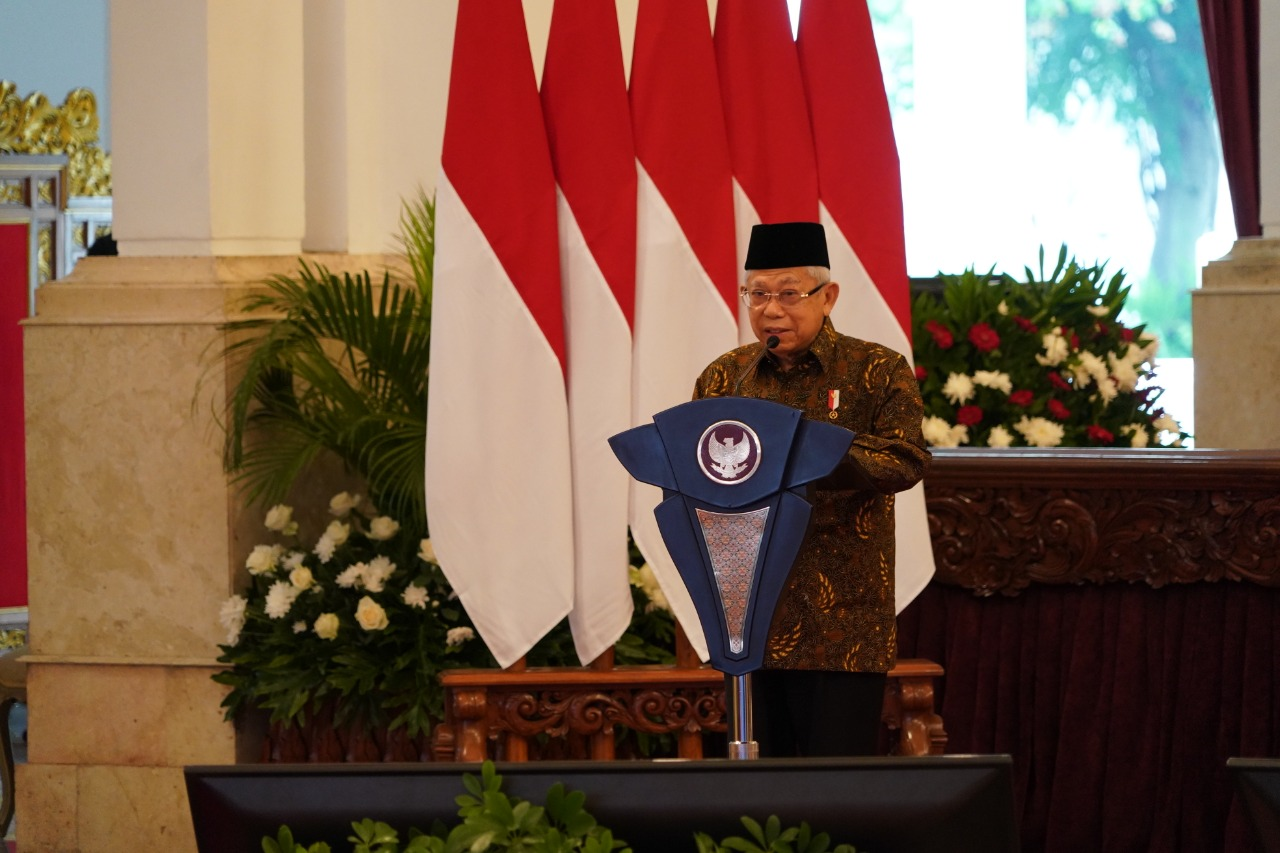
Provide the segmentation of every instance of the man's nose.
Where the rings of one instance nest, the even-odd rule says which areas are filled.
[[[766,303],[762,310],[765,315],[772,317],[779,317],[786,314],[777,298],[771,298]]]

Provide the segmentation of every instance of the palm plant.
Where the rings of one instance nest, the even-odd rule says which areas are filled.
[[[298,477],[325,453],[332,453],[364,480],[377,508],[402,520],[409,543],[427,535],[424,490],[424,464],[434,242],[434,201],[422,192],[415,203],[406,203],[401,219],[400,244],[414,280],[404,285],[387,272],[377,287],[368,273],[339,275],[303,259],[295,276],[278,275],[265,282],[265,291],[248,297],[243,307],[250,316],[221,325],[230,341],[220,353],[225,363],[242,372],[227,401],[224,464],[251,503],[270,505],[282,501]]]

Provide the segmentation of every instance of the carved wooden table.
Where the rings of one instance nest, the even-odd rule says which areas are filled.
[[[965,587],[980,595],[1016,595],[1033,584],[1144,582],[1155,589],[1171,583],[1246,581],[1266,586],[1280,586],[1280,455],[1273,451],[1063,448],[1047,449],[937,449],[924,484],[938,583]]]
[[[473,762],[493,758],[517,762],[530,760],[530,741],[543,736],[586,740],[589,757],[600,761],[615,759],[615,728],[624,727],[648,734],[676,735],[680,758],[703,758],[702,732],[726,732],[725,676],[707,666],[674,666],[617,667],[603,669],[554,667],[517,670],[463,669],[448,671],[440,677],[445,690],[445,721],[434,730],[433,749],[436,760]],[[942,720],[934,708],[934,680],[944,674],[941,666],[928,660],[901,660],[889,675],[882,717],[893,753],[905,755],[943,755],[947,740]]]

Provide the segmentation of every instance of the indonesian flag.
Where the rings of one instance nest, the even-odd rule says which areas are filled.
[[[631,110],[639,172],[638,201],[638,252],[633,361],[633,423],[648,423],[654,414],[689,400],[696,378],[707,364],[737,344],[737,285],[731,168],[707,4],[688,0],[641,0],[638,10],[630,86]],[[659,488],[632,482],[631,527],[636,543],[653,569],[692,646],[706,659],[706,645],[696,611],[662,542],[652,510],[663,499]]]
[[[848,0],[803,0],[797,45],[810,110],[817,161],[821,221],[826,229],[833,274],[841,286],[841,296],[832,313],[833,324],[840,332],[883,344],[911,359],[909,285],[906,271],[902,200],[899,159],[867,4]],[[896,600],[899,613],[924,587],[935,571],[922,483],[896,497]]]
[[[573,600],[574,561],[569,429],[565,382],[565,338],[561,304],[555,185],[520,0],[459,0],[440,179],[437,191],[437,228],[426,461],[427,508],[434,548],[447,577],[500,666],[509,666],[569,613]]]
[[[636,274],[636,161],[615,6],[593,0],[555,0],[541,90],[547,132],[558,186],[561,273],[568,345],[569,407],[573,471],[576,574],[574,604],[569,618],[577,654],[585,665],[613,646],[629,626],[633,609],[629,583],[627,537],[630,478],[611,452],[606,439],[631,427],[631,356]]]
[[[745,258],[752,227],[762,222],[818,221],[818,176],[808,110],[786,0],[766,0],[757,3],[721,2],[717,8],[714,41],[733,172],[737,259]],[[754,342],[746,307],[738,303],[739,335],[742,343]]]

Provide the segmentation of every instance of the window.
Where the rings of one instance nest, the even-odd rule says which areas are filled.
[[[986,0],[982,3],[957,3],[952,0],[869,0],[901,158],[909,275],[917,278],[991,267],[1023,279],[1025,266],[1036,268],[1042,244],[1050,267],[1062,243],[1084,263],[1106,262],[1109,273],[1124,271],[1129,285],[1128,322],[1144,324],[1162,340],[1156,383],[1165,388],[1165,408],[1190,431],[1192,427],[1190,290],[1198,285],[1202,266],[1230,251],[1235,233],[1195,0],[1131,3],[1097,0]],[[795,21],[801,0],[790,0]]]

